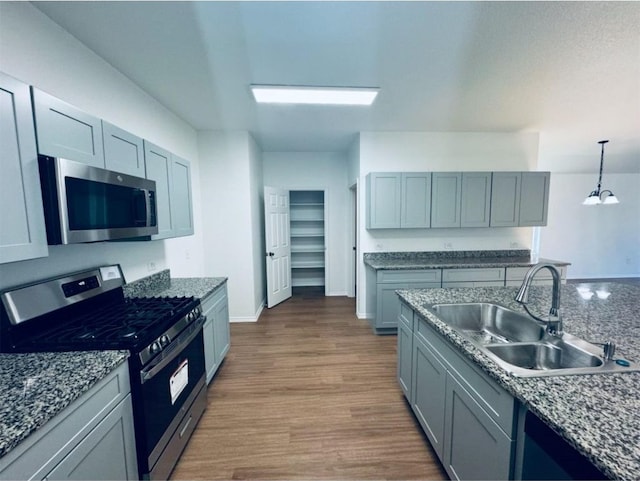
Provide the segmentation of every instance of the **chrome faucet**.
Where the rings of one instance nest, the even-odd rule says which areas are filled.
[[[546,331],[551,335],[561,337],[563,332],[562,321],[560,310],[560,298],[561,276],[560,272],[553,264],[545,263],[540,263],[533,266],[527,271],[522,284],[514,300],[523,305],[528,314],[536,320],[546,323]],[[530,312],[526,305],[528,301],[529,288],[536,273],[546,267],[552,274],[553,281],[552,304],[549,313],[548,319],[541,319]]]

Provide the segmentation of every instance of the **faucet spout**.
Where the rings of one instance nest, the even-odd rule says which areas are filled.
[[[560,298],[561,276],[560,272],[555,265],[547,263],[540,263],[531,267],[525,275],[523,282],[514,300],[522,305],[531,316],[538,320],[546,323],[548,333],[555,336],[562,336],[562,319],[560,311]],[[551,272],[553,281],[552,302],[548,318],[545,320],[537,317],[530,313],[526,306],[528,302],[529,290],[534,277],[540,270],[546,268]]]

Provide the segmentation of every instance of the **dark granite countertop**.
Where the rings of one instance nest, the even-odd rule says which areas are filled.
[[[423,307],[434,303],[493,302],[520,312],[525,312],[513,299],[518,289],[510,287],[488,288],[419,289],[398,291],[399,295],[413,307],[415,311],[463,353],[518,399],[578,451],[583,454],[606,475],[612,478],[635,480],[640,479],[640,377],[640,372],[522,378],[510,376],[473,345]],[[564,331],[593,342],[614,341],[617,346],[617,355],[635,362],[640,361],[640,286],[614,283],[564,284],[561,289]],[[533,286],[530,292],[530,309],[543,316],[550,308],[551,287]]]
[[[24,354],[0,354],[0,385],[2,389],[0,396],[0,458],[6,454],[28,436],[53,418],[127,359],[128,353],[124,351],[91,351],[83,352],[30,353]]]
[[[170,297],[192,296],[202,299],[213,293],[217,289],[228,281],[227,277],[181,278],[170,278],[170,271],[167,269],[156,274],[133,282],[124,286],[125,295],[129,297],[153,297],[172,296]]]
[[[561,266],[571,265],[567,262],[545,259],[534,259],[528,250],[515,250],[497,251],[449,251],[413,252],[364,253],[363,259],[365,264],[375,270],[399,270],[422,269],[463,268],[529,267],[539,262],[546,262]]]

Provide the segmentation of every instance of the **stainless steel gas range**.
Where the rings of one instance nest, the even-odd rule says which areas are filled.
[[[0,296],[3,307],[0,312],[0,352],[84,351],[89,350],[128,350],[139,474],[142,479],[167,479],[174,467],[206,406],[205,369],[202,327],[205,322],[199,300],[191,297],[125,298],[123,292],[124,278],[119,265],[111,265],[67,275],[4,291]]]

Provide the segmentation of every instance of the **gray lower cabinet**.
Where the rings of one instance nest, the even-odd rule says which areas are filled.
[[[203,312],[207,319],[203,328],[205,356],[206,380],[210,383],[229,350],[230,346],[230,333],[228,303],[227,290],[226,284],[223,284],[210,295],[201,300]]]
[[[412,363],[413,353],[413,311],[407,307],[405,303],[400,303],[400,311],[398,320],[397,343],[397,352],[398,356],[397,371],[397,378],[404,395],[411,404],[413,402],[412,391],[413,361]]]
[[[505,281],[505,285],[509,287],[518,287],[522,285],[525,275],[529,271],[530,267],[507,267],[506,270]],[[546,269],[543,269],[537,272],[532,282],[533,285],[553,285],[553,280],[552,275],[550,271]],[[557,266],[557,268],[560,272],[561,276],[561,282],[566,284],[567,266]]]
[[[505,268],[481,268],[443,269],[442,280],[442,288],[457,287],[500,287],[505,285]]]
[[[518,401],[460,353],[408,305],[401,301],[401,317],[408,320],[413,314],[412,351],[411,367],[406,366],[405,347],[410,343],[407,339],[399,341],[398,364],[404,367],[398,370],[398,382],[405,393],[405,380],[400,378],[408,371],[412,373],[410,405],[418,421],[450,477],[454,479],[513,479],[516,460],[515,440],[518,435],[518,417],[521,410]],[[405,336],[409,336],[409,324],[403,320],[398,319]]]
[[[65,102],[36,88],[32,88],[36,129],[38,146],[38,153],[54,157],[60,157],[84,163],[96,167],[105,168],[101,119],[88,114]]]
[[[38,168],[36,140],[32,114],[32,102],[28,85],[0,72],[0,172],[0,203],[3,207],[0,211],[0,264],[47,256],[48,250]]]
[[[128,367],[126,361],[65,409],[0,459],[0,480],[25,479],[119,479],[133,480],[138,478]]]
[[[375,334],[393,334],[397,332],[400,303],[395,291],[400,289],[441,288],[441,269],[405,270],[375,270],[367,268],[367,309],[373,311],[373,317],[370,323]]]
[[[118,127],[103,120],[102,127],[105,161],[105,168],[109,170],[119,172],[138,177],[145,177],[145,169],[144,148],[142,139]]]

